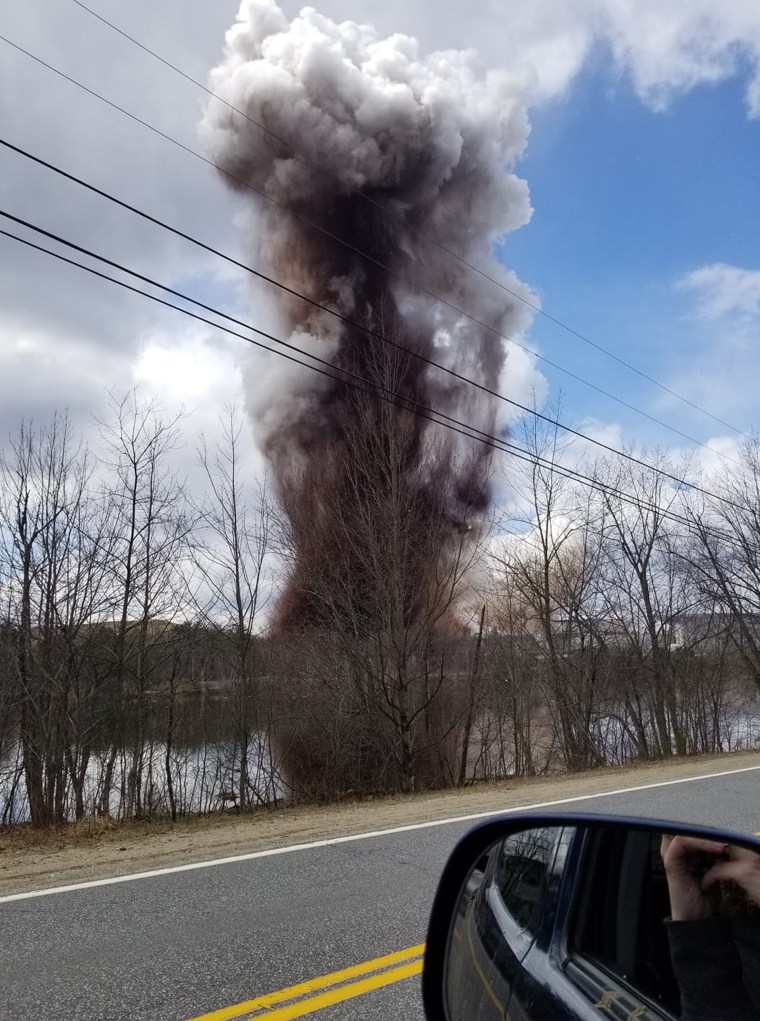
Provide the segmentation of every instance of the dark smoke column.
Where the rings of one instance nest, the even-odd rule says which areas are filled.
[[[211,89],[252,120],[211,98],[199,130],[212,158],[240,183],[254,265],[361,325],[352,327],[298,300],[266,294],[266,301],[278,300],[279,335],[380,387],[494,433],[500,411],[481,393],[370,335],[368,329],[496,388],[509,368],[503,340],[422,293],[428,290],[505,334],[525,327],[525,313],[510,296],[422,237],[431,238],[520,293],[530,292],[494,259],[493,246],[530,217],[527,186],[510,171],[526,144],[528,124],[518,85],[505,74],[478,75],[473,53],[443,52],[421,58],[417,41],[400,35],[382,40],[370,26],[333,22],[307,8],[291,22],[268,0],[244,0],[234,27],[228,31],[224,61],[211,74]],[[489,450],[380,399],[268,356],[247,372],[247,401],[290,523],[293,564],[291,584],[278,609],[281,628],[329,627],[336,615],[359,632],[377,625],[390,601],[403,625],[430,611],[431,576],[440,577],[441,558],[461,555],[462,535],[475,537],[489,501]],[[393,581],[377,565],[383,557],[394,567]]]

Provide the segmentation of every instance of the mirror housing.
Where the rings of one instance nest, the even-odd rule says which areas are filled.
[[[562,842],[565,866],[553,892],[569,919],[584,918],[588,910],[583,900],[605,899],[604,889],[590,880],[588,863],[580,847],[620,845],[628,863],[633,860],[643,880],[650,861],[657,864],[658,901],[653,924],[660,925],[661,959],[667,955],[669,931],[665,927],[680,919],[674,909],[673,864],[667,872],[662,854],[666,847],[682,848],[689,875],[702,877],[714,866],[737,856],[741,848],[754,853],[749,860],[760,876],[760,841],[756,837],[698,826],[635,817],[556,813],[516,813],[482,823],[461,838],[447,862],[435,896],[428,927],[422,981],[424,1012],[429,1021],[463,1021],[505,1016],[508,1010],[502,994],[509,985],[506,998],[511,1004],[512,982],[516,981],[527,960],[533,937],[524,939],[517,930],[529,924],[524,914],[541,895],[539,886],[553,850],[542,846],[542,831],[552,835],[558,848]],[[668,995],[656,996],[655,979],[649,977],[647,988],[639,994],[635,984],[629,989],[631,974],[621,972],[619,984],[587,981],[586,1005],[595,1017],[673,1017],[672,1001],[679,996],[679,987],[670,974]],[[502,882],[506,870],[515,875],[523,916],[511,931],[499,929],[499,935],[508,945],[509,969],[488,940],[481,941],[478,926],[490,908],[496,874]],[[559,987],[575,969],[572,951],[573,934],[567,931],[554,941],[553,958]],[[449,1010],[450,982],[455,990],[463,974],[473,975],[472,984],[480,987],[482,1006],[471,1011],[466,997],[458,999],[456,1010]],[[573,988],[569,996],[570,1006],[556,1017],[584,1017],[583,996]],[[757,992],[760,996],[760,895],[752,896],[749,909],[757,912]],[[519,1001],[514,1016],[539,1019],[544,1016],[537,1004],[533,1014]],[[625,911],[621,913],[616,937],[627,944]],[[713,883],[715,890],[736,885],[730,877]],[[681,988],[682,1018],[691,1016]],[[760,1016],[760,1004],[749,1007],[758,1014],[736,1013],[736,1017]],[[543,982],[551,983],[552,973],[544,964]],[[684,914],[685,926],[693,925],[697,915]],[[495,994],[489,975],[496,975],[498,987]],[[727,976],[724,981],[733,989],[738,981]],[[496,913],[488,916],[498,929]],[[572,1005],[573,996],[577,997],[577,1013]],[[646,905],[651,918],[654,906]],[[667,907],[662,910],[663,890]],[[722,863],[716,872],[727,871]],[[672,837],[682,838],[671,846]]]

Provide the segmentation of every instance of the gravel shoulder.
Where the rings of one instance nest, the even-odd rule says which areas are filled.
[[[85,823],[51,833],[37,834],[25,829],[0,833],[0,895],[16,893],[174,866],[283,846],[395,827],[616,791],[625,788],[706,775],[760,765],[760,751],[676,760],[670,762],[601,769],[587,773],[505,781],[480,785],[467,789],[382,798],[324,806],[303,806],[261,811],[245,817],[222,815],[184,820],[173,825],[167,822],[130,824]]]

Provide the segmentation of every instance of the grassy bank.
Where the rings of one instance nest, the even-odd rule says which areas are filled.
[[[364,832],[531,805],[742,768],[760,766],[760,752],[755,751],[597,769],[590,772],[485,783],[468,788],[382,797],[322,806],[303,805],[260,810],[248,815],[216,815],[184,818],[174,824],[167,820],[122,823],[104,820],[87,821],[48,831],[36,831],[25,825],[0,832],[0,895],[177,865]]]

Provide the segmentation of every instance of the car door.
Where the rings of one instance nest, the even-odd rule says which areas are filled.
[[[652,1021],[670,1021],[680,1015],[678,989],[673,975],[664,921],[669,912],[666,881],[659,855],[659,836],[634,830],[566,830],[547,881],[545,895],[545,925],[540,928],[517,974],[509,1007],[511,1021],[526,1021],[539,1018],[543,1021],[597,1021],[601,1015],[626,1021],[642,1018]]]

